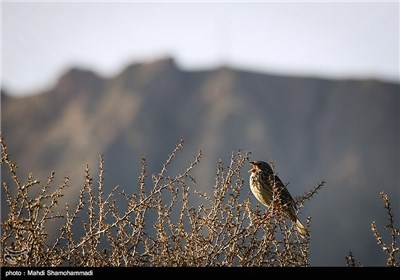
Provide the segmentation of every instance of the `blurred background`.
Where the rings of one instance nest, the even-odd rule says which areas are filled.
[[[211,192],[219,158],[228,165],[231,153],[239,150],[250,151],[252,160],[274,161],[277,172],[294,196],[302,194],[325,179],[326,187],[302,209],[301,220],[311,215],[311,266],[344,266],[349,250],[365,265],[385,265],[385,257],[372,234],[370,224],[375,220],[381,229],[387,222],[379,193],[384,190],[392,200],[397,227],[400,215],[399,80],[399,2],[259,2],[255,3],[233,2],[161,2],[143,3],[130,1],[121,3],[102,2],[20,3],[2,2],[1,130],[13,159],[20,165],[22,179],[31,171],[44,182],[53,169],[60,183],[64,176],[70,176],[72,188],[67,191],[67,200],[74,201],[82,184],[85,164],[89,163],[94,175],[97,171],[99,154],[105,154],[106,183],[110,188],[118,184],[125,190],[136,190],[142,155],[147,159],[150,173],[160,171],[169,154],[181,138],[185,140],[185,145],[169,173],[180,172],[200,149],[204,156],[196,171],[197,183],[192,188],[205,192]],[[6,178],[6,170],[2,170],[2,178]]]

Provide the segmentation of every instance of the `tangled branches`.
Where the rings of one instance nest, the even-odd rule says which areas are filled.
[[[243,178],[242,169],[248,161],[250,153],[239,151],[231,155],[229,163],[226,167],[221,160],[218,164],[212,194],[201,193],[190,189],[196,182],[192,172],[199,163],[202,155],[200,151],[182,172],[173,176],[168,172],[175,158],[184,145],[182,139],[176,146],[162,167],[161,171],[148,179],[146,159],[142,159],[137,192],[128,193],[116,186],[106,193],[104,183],[104,157],[100,155],[99,166],[99,179],[94,182],[89,165],[84,169],[84,180],[75,203],[66,203],[64,207],[59,206],[65,188],[69,187],[69,178],[65,178],[61,184],[53,190],[55,173],[51,172],[44,184],[29,174],[26,182],[22,182],[17,172],[18,167],[9,157],[3,138],[1,138],[1,164],[8,167],[11,183],[2,182],[8,211],[6,220],[1,223],[1,266],[8,266],[217,266],[309,266],[309,239],[300,238],[294,226],[278,215],[254,205],[250,201],[250,195]],[[323,183],[296,199],[300,206],[320,189]],[[49,238],[49,229],[57,223],[61,223],[56,235]],[[200,205],[195,207],[190,203],[194,200]],[[307,221],[307,227],[310,227],[310,217]]]

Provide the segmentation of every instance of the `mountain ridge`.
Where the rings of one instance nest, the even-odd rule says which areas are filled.
[[[220,158],[227,163],[231,154],[239,149],[252,152],[251,160],[274,161],[279,175],[285,183],[290,182],[289,189],[294,196],[303,193],[322,180],[327,180],[327,185],[315,199],[305,206],[303,215],[311,215],[313,219],[313,237],[311,247],[311,261],[313,265],[343,265],[349,249],[367,265],[379,265],[383,259],[369,229],[370,222],[384,214],[379,199],[379,190],[396,197],[398,183],[399,159],[399,84],[370,80],[335,80],[307,77],[292,77],[238,70],[228,67],[197,71],[184,71],[170,58],[145,63],[132,64],[113,77],[103,77],[90,70],[73,68],[63,74],[54,87],[41,94],[22,98],[2,97],[2,131],[12,157],[20,166],[21,175],[33,170],[34,175],[44,180],[54,169],[60,181],[65,176],[70,176],[72,187],[67,195],[70,200],[77,196],[74,191],[82,182],[85,163],[96,173],[99,154],[105,154],[106,183],[110,187],[118,184],[125,189],[135,189],[142,156],[147,158],[149,173],[158,172],[179,139],[185,139],[185,145],[169,172],[173,174],[185,166],[200,149],[204,154],[196,173],[198,183],[193,188],[209,192],[213,183],[216,165]],[[6,177],[6,170],[2,170],[2,178]],[[336,232],[329,232],[332,226]]]

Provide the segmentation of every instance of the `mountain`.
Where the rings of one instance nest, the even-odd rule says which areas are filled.
[[[227,67],[204,71],[182,71],[171,58],[152,62],[133,64],[114,77],[102,77],[91,71],[82,69],[72,69],[61,76],[57,84],[48,91],[24,98],[13,98],[2,92],[1,116],[2,132],[12,157],[20,166],[20,174],[34,173],[35,177],[44,180],[54,169],[59,182],[68,174],[72,186],[66,195],[71,199],[78,197],[76,190],[82,183],[85,163],[89,164],[93,174],[97,173],[99,154],[105,154],[106,182],[108,186],[120,185],[125,190],[136,189],[141,157],[147,158],[149,173],[158,172],[180,138],[185,140],[184,148],[178,155],[174,167],[180,171],[201,149],[203,157],[196,173],[198,183],[194,186],[201,191],[210,192],[218,160],[222,159],[227,165],[231,153],[240,150],[252,152],[251,160],[274,161],[279,175],[294,196],[302,194],[325,179],[326,187],[302,209],[301,219],[312,216],[311,266],[342,266],[346,264],[345,258],[350,250],[364,265],[385,265],[385,257],[372,235],[370,224],[374,219],[382,228],[387,218],[378,192],[385,191],[391,198],[395,214],[399,217],[399,127],[399,84],[374,80],[334,80],[306,77],[291,77],[246,71]],[[7,171],[2,170],[3,179]]]

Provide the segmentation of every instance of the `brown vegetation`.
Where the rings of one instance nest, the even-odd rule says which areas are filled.
[[[303,238],[298,235],[295,225],[283,218],[281,213],[252,205],[246,185],[248,175],[241,172],[249,157],[249,153],[240,151],[233,153],[227,166],[221,161],[217,165],[215,184],[211,195],[194,191],[189,187],[197,182],[191,173],[202,158],[200,151],[184,171],[174,176],[169,175],[168,169],[183,146],[183,140],[178,143],[158,174],[152,174],[150,181],[146,169],[146,161],[143,157],[137,192],[128,193],[116,186],[106,193],[104,183],[104,158],[100,156],[98,181],[94,181],[90,168],[86,165],[84,180],[75,205],[65,204],[64,208],[59,205],[64,189],[69,187],[69,179],[65,178],[61,186],[53,187],[55,171],[43,183],[30,174],[24,183],[17,172],[18,167],[9,157],[6,145],[1,136],[1,166],[9,170],[11,184],[6,183],[3,177],[3,203],[7,203],[7,217],[1,224],[1,266],[91,266],[95,267],[110,266],[309,266],[309,237]],[[389,201],[386,196],[385,208],[389,211],[392,242],[388,247],[380,236],[373,222],[372,227],[379,244],[388,255],[388,265],[399,265],[396,239],[399,233],[394,227]],[[305,201],[311,199],[324,184],[323,181],[307,193],[295,198],[300,210]],[[50,225],[60,224],[58,235],[50,237],[48,231]],[[357,265],[351,253],[347,264]],[[310,229],[311,221],[310,216],[305,225]]]

